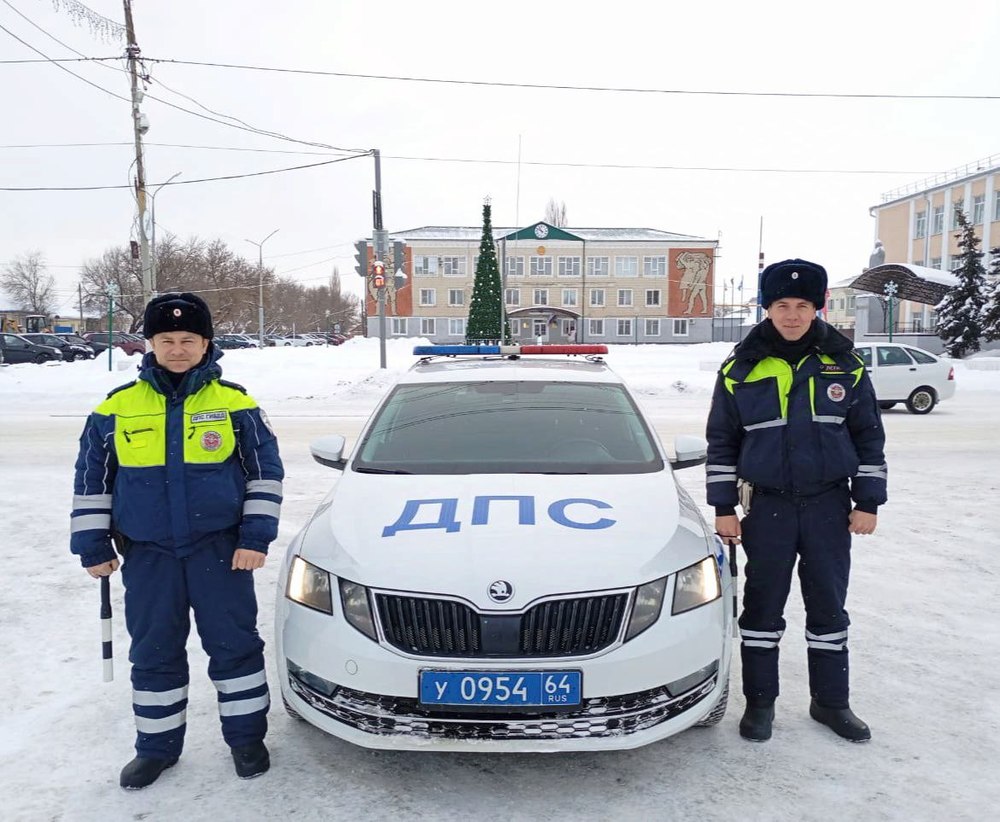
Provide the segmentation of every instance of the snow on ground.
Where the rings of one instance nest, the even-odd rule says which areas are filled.
[[[850,745],[809,719],[801,600],[794,591],[789,603],[775,735],[767,744],[747,744],[736,732],[741,709],[737,659],[730,712],[717,728],[689,731],[649,747],[618,753],[522,755],[375,752],[350,746],[286,716],[277,697],[273,660],[267,659],[275,704],[271,714],[272,770],[256,781],[238,781],[218,731],[215,700],[196,635],[189,645],[192,679],[186,752],[180,763],[146,791],[126,794],[117,785],[118,770],[132,755],[133,733],[120,579],[114,577],[116,679],[102,684],[97,587],[68,552],[68,522],[77,439],[87,413],[110,389],[132,377],[137,360],[117,355],[110,372],[106,357],[92,362],[0,367],[0,472],[6,580],[0,595],[0,813],[5,820],[451,819],[952,820],[993,818],[1000,801],[996,762],[1000,759],[997,658],[1000,645],[998,470],[1000,463],[1000,372],[956,367],[958,395],[923,418],[895,409],[885,413],[891,494],[874,537],[856,538],[850,598],[853,706],[874,728],[870,745]],[[389,340],[387,369],[381,370],[377,341],[355,340],[337,348],[228,351],[222,362],[226,378],[245,384],[273,420],[287,468],[286,499],[275,556],[283,550],[337,474],[314,464],[307,451],[308,440],[327,432],[356,432],[383,392],[410,363],[413,340]],[[669,449],[674,433],[702,433],[716,367],[732,346],[718,343],[686,346],[616,346],[607,359],[632,385]],[[261,634],[271,642],[277,561],[256,573]],[[698,501],[704,499],[702,467],[677,475]]]

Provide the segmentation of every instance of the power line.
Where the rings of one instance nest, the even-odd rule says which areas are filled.
[[[222,181],[270,175],[292,171],[319,167],[350,160],[363,155],[355,155],[327,161],[257,172],[196,179],[174,181],[169,183],[170,186],[187,185],[218,181]],[[0,191],[19,191],[30,192],[53,191],[90,191],[132,189],[134,187],[130,185],[78,186],[39,187],[0,187]],[[149,185],[169,185],[166,183],[153,183]]]
[[[146,57],[149,62],[192,66],[344,78],[487,87],[545,90],[576,91],[646,94],[798,98],[847,99],[930,100],[1000,100],[1000,95],[920,94],[858,93],[755,91],[733,91],[713,89],[674,89],[615,86],[586,86],[562,84],[524,83],[505,81],[488,81],[394,75],[370,74],[301,69],[294,69],[249,65]]]

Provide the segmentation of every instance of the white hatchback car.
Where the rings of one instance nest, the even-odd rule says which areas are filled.
[[[327,436],[311,445],[316,460],[344,474],[289,546],[281,571],[275,622],[280,688],[289,712],[342,739],[367,747],[421,750],[533,751],[625,749],[653,742],[695,725],[715,725],[726,712],[735,588],[723,548],[672,471],[705,462],[705,441],[697,436],[676,438],[677,457],[668,457],[626,386],[598,355],[606,346],[422,346],[414,352],[425,355],[383,398],[348,457],[343,436]],[[524,356],[566,351],[583,357]]]
[[[915,347],[895,343],[880,342],[858,344],[855,349],[861,357],[870,376],[881,408],[889,409],[902,401],[912,414],[928,414],[938,402],[953,397],[956,389],[953,366],[931,353]]]

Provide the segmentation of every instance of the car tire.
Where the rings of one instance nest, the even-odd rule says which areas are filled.
[[[910,413],[921,415],[929,413],[933,409],[937,402],[937,396],[934,390],[927,386],[922,386],[915,389],[906,400],[906,407]]]
[[[896,406],[897,402],[885,401],[881,401],[878,403],[880,410],[888,410]]]
[[[301,715],[294,709],[282,694],[282,700],[284,708],[288,715],[292,718],[300,722],[304,722],[305,721]]]
[[[48,359],[46,355],[39,353],[33,358],[32,362],[36,364],[41,364],[45,363]]]
[[[711,727],[717,725],[723,718],[727,710],[729,691],[728,682],[722,694],[716,705],[704,719],[696,723],[696,727]]]

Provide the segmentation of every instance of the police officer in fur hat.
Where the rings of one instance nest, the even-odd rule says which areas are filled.
[[[874,533],[878,506],[886,502],[885,436],[873,387],[851,341],[816,316],[826,301],[827,275],[822,266],[798,258],[769,265],[761,275],[761,298],[768,317],[752,329],[720,368],[708,421],[707,501],[716,508],[716,531],[725,542],[742,543],[747,559],[742,613],[739,619],[745,712],[739,726],[741,736],[756,742],[771,738],[775,701],[779,694],[778,649],[786,626],[783,613],[796,560],[805,609],[811,717],[851,742],[870,740],[870,728],[853,713],[849,704],[848,617],[846,607],[852,535]],[[738,503],[744,508],[742,521],[735,511]]]
[[[153,299],[145,308],[143,332],[152,349],[143,358],[138,379],[111,392],[87,419],[76,464],[70,546],[92,578],[111,575],[119,566],[112,540],[122,554],[126,622],[129,633],[133,708],[137,731],[134,758],[121,770],[120,785],[127,789],[145,788],[179,760],[185,735],[189,677],[185,648],[193,610],[202,645],[209,657],[208,674],[217,691],[221,728],[239,777],[250,778],[269,770],[269,754],[264,742],[269,701],[261,639],[256,628],[257,607],[252,572],[264,565],[268,546],[276,538],[282,493],[283,468],[274,436],[261,410],[241,386],[222,381],[209,306],[194,293],[167,293]]]

